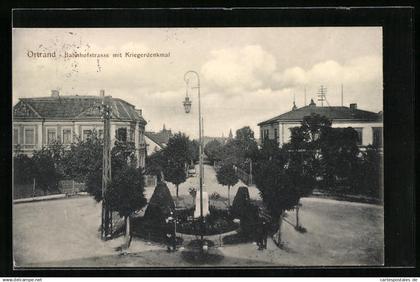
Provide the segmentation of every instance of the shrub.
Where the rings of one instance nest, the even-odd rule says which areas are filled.
[[[231,209],[232,216],[233,216],[240,219],[243,214],[245,213],[245,209],[248,208],[250,202],[250,198],[248,188],[244,186],[240,186],[242,187],[239,187],[234,199],[233,202]]]
[[[144,215],[145,220],[151,223],[158,225],[165,225],[165,220],[171,212],[175,209],[175,205],[169,190],[167,186],[164,182],[159,182],[156,187],[150,200]]]

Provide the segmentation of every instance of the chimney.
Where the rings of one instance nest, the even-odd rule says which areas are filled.
[[[57,90],[51,90],[51,97],[58,98],[59,96],[59,91]]]
[[[136,109],[137,114],[140,116],[142,116],[142,109]]]
[[[104,98],[105,94],[105,90],[101,89],[100,92],[100,98]]]
[[[357,103],[351,103],[350,106],[351,111],[352,110],[356,110],[357,108]]]

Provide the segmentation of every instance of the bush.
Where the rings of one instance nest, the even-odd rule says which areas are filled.
[[[250,202],[250,198],[248,188],[244,186],[240,186],[242,187],[239,187],[232,204],[231,211],[233,217],[238,218],[240,219],[241,217],[245,212],[248,207]]]
[[[156,225],[160,225],[164,226],[165,220],[169,215],[171,211],[174,211],[175,205],[169,190],[167,186],[164,182],[159,182],[156,187],[150,200],[144,215],[145,220]]]

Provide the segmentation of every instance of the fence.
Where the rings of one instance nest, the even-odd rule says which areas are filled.
[[[85,191],[85,184],[77,182],[73,180],[63,180],[59,181],[58,186],[58,190],[54,191],[45,191],[39,187],[35,178],[32,183],[24,184],[19,184],[15,183],[13,189],[13,198],[16,199],[28,198],[58,194],[62,193],[68,195],[74,195],[80,192]]]
[[[62,193],[68,195],[74,195],[78,193],[86,190],[85,183],[75,182],[77,181],[71,180],[62,180],[60,181],[59,182],[59,189],[61,192]]]
[[[238,167],[235,166],[235,170],[238,177],[240,179],[247,185],[251,185],[254,184],[253,179],[253,178],[252,174],[250,174],[243,170]]]

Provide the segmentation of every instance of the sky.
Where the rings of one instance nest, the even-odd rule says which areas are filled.
[[[109,95],[125,100],[143,111],[147,131],[159,131],[163,125],[175,132],[181,131],[193,138],[198,137],[198,109],[197,78],[190,74],[188,86],[184,80],[184,74],[191,69],[199,73],[201,101],[205,135],[216,137],[229,134],[244,126],[250,126],[255,132],[255,136],[260,137],[257,123],[291,110],[294,98],[298,108],[305,105],[305,88],[307,105],[312,97],[316,103],[318,89],[322,85],[328,88],[326,96],[329,106],[341,106],[341,85],[343,85],[343,104],[357,103],[359,109],[377,112],[382,110],[383,92],[382,57],[382,29],[378,27],[314,27],[306,28],[277,27],[273,28],[129,28],[13,29],[13,105],[21,98],[50,96],[51,90],[59,90],[61,95],[98,95],[101,88]],[[64,57],[66,52],[109,54],[109,57],[93,58]],[[125,52],[134,54],[165,53],[168,57],[128,57]],[[182,103],[187,93],[193,103],[191,112],[186,115]],[[33,57],[37,53],[56,53],[55,57]],[[120,52],[123,57],[112,57]]]

